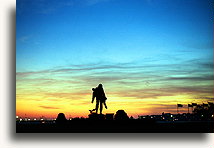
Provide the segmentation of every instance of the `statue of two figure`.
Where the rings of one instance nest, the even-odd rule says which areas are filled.
[[[96,115],[98,112],[98,108],[100,108],[100,114],[102,114],[103,107],[103,103],[106,109],[107,109],[106,101],[107,99],[105,95],[104,88],[103,90],[103,86],[104,85],[100,84],[95,88],[92,88],[93,93],[92,94],[92,99],[91,103],[93,103],[95,98],[96,98],[96,104],[95,109],[91,110],[88,110],[92,113],[94,111],[96,111]]]

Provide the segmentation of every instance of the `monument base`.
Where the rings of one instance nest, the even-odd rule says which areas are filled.
[[[92,113],[88,115],[90,120],[105,120],[105,115],[104,114],[100,114]]]

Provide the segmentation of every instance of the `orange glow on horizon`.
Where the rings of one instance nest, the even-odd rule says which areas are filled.
[[[21,117],[38,118],[42,117],[51,118],[56,118],[58,113],[64,113],[67,118],[82,117],[88,117],[89,109],[93,109],[95,106],[95,102],[91,105],[91,95],[87,94],[81,99],[77,99],[78,95],[76,95],[74,99],[67,99],[61,98],[57,96],[52,98],[46,98],[40,99],[33,95],[31,97],[33,99],[24,99],[31,96],[26,96],[21,99],[17,96],[17,105],[16,103],[17,110],[16,115]],[[159,97],[155,99],[150,98],[144,99],[140,99],[132,97],[121,97],[117,96],[109,96],[106,103],[107,103],[108,109],[103,108],[103,113],[116,113],[116,111],[121,109],[125,110],[128,115],[136,118],[140,115],[160,114],[163,112],[168,112],[176,114],[177,112],[177,103],[185,105],[184,107],[179,109],[179,113],[187,113],[187,104],[193,102],[201,104],[204,101],[208,101],[202,99],[196,102],[191,99],[181,99],[184,98],[191,98],[191,96],[180,95],[174,96],[163,97]],[[79,98],[82,98],[80,93]]]

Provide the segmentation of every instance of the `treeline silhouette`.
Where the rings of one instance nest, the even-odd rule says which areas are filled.
[[[17,121],[16,132],[19,133],[104,133],[114,133],[112,132],[121,133],[214,133],[213,120],[213,104],[210,105],[205,107],[201,107],[201,104],[195,107],[192,114],[188,113],[180,114],[176,114],[164,113],[161,115],[155,115],[139,116],[138,120],[132,117],[128,117],[127,113],[123,110],[118,110],[115,115],[113,113],[104,115],[102,114],[90,113],[88,118],[74,118],[68,121],[63,113],[59,113],[55,121],[30,121],[32,122]]]

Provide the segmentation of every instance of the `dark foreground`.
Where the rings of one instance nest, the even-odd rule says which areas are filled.
[[[58,123],[48,122],[44,123],[38,122],[17,122],[16,125],[16,132],[19,133],[213,133],[214,131],[214,126],[213,121],[196,121],[192,122],[190,121],[178,122],[180,121],[174,122],[158,122],[138,120],[127,120],[123,121],[109,120],[77,120],[75,121],[71,120],[73,121],[68,121],[64,123]]]

